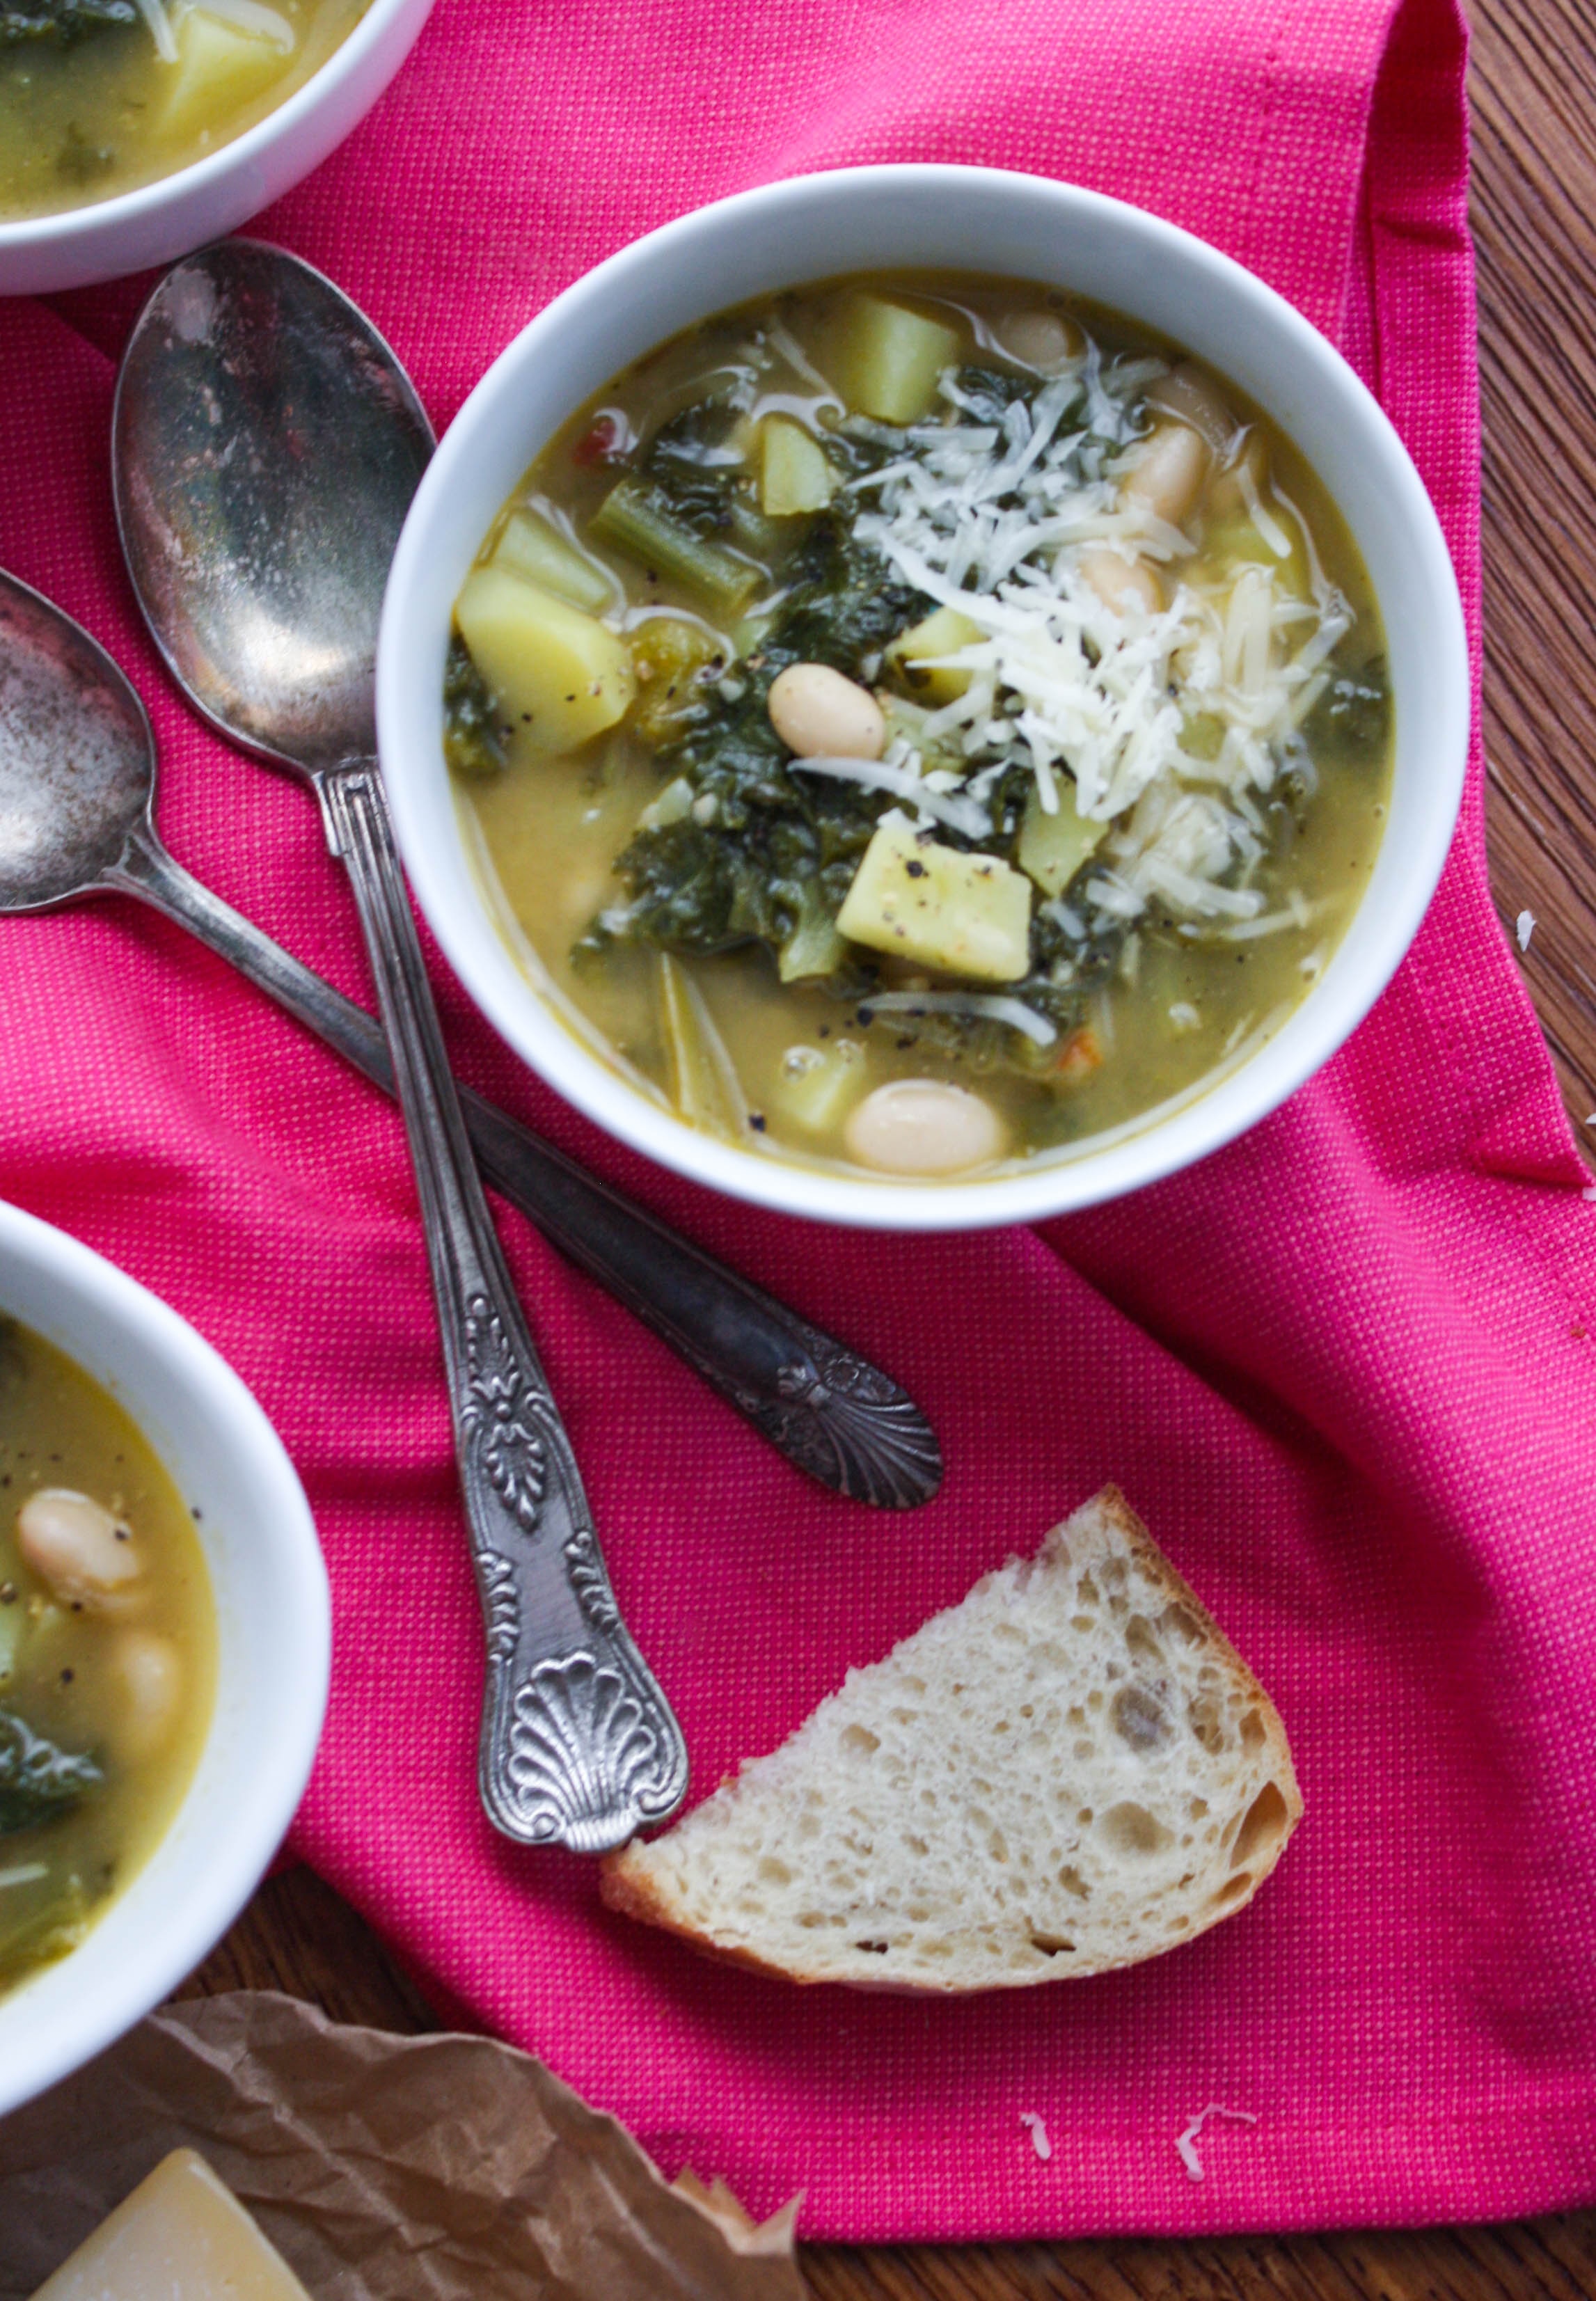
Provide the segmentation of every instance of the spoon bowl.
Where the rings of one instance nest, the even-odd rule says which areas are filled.
[[[0,915],[43,910],[90,891],[121,861],[131,836],[148,821],[155,782],[153,738],[141,702],[118,667],[87,632],[13,578],[0,573]]]
[[[149,625],[171,672],[200,711],[226,737],[258,756],[308,774],[375,752],[373,685],[377,632],[387,572],[410,501],[434,447],[430,425],[404,369],[356,307],[321,274],[263,244],[234,238],[198,251],[166,273],[136,323],[119,376],[113,420],[113,483],[122,548]]]

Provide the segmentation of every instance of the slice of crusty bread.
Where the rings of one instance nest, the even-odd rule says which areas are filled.
[[[781,1749],[749,1762],[672,1830],[606,1858],[601,1890],[610,1906],[679,1933],[710,1954],[795,1980],[957,1993],[1092,1974],[1165,1952],[1244,1907],[1274,1864],[1302,1810],[1283,1722],[1252,1673],[1115,1488],[1107,1487],[1048,1536],[1033,1560],[1012,1560],[827,1699]]]

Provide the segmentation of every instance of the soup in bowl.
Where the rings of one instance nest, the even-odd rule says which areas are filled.
[[[0,1205],[0,2114],[98,2053],[181,1980],[234,1919],[277,1850],[304,1788],[320,1732],[328,1686],[330,1625],[326,1577],[305,1494],[271,1426],[237,1376],[177,1314],[79,1243],[13,1209]]]
[[[1405,949],[1437,875],[1458,807],[1468,696],[1455,584],[1424,489],[1381,414],[1335,354],[1257,280],[1169,227],[1088,194],[985,172],[902,169],[809,179],[705,211],[617,257],[534,322],[469,401],[417,498],[391,583],[379,684],[382,747],[417,891],[461,974],[517,1046],[586,1108],[672,1163],[758,1200],[844,1218],[909,1225],[1005,1220],[1088,1202],[1185,1162],[1274,1106],[1354,1025]],[[636,292],[688,323],[641,345]],[[703,279],[764,289],[703,314]],[[550,358],[569,381],[560,406],[543,379]]]
[[[234,228],[296,183],[353,128],[381,92],[418,35],[433,0],[0,0],[0,293],[52,292],[163,263]]]

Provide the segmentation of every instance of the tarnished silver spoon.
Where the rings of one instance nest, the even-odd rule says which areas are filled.
[[[320,274],[276,248],[223,242],[169,271],[136,322],[119,375],[113,431],[113,486],[125,555],[153,635],[192,700],[232,741],[310,782],[330,847],[347,864],[372,971],[416,1179],[442,1342],[465,1516],[487,1633],[488,1671],[478,1780],[488,1816],[509,1837],[597,1853],[668,1817],[686,1794],[687,1755],[679,1724],[620,1617],[571,1444],[515,1294],[472,1154],[394,843],[375,749],[372,679],[380,602],[397,534],[433,444],[430,427],[405,372],[362,314]]]
[[[190,931],[390,1095],[395,1088],[385,1039],[373,1019],[196,879],[164,847],[154,825],[156,749],[141,702],[118,665],[79,624],[25,584],[0,570],[0,916],[47,909],[99,892],[130,893]],[[538,1134],[468,1088],[460,1089],[468,1133],[488,1178],[568,1257],[645,1323],[798,1468],[847,1498],[890,1508],[913,1508],[935,1494],[942,1466],[933,1435],[911,1400],[888,1375],[583,1169]]]

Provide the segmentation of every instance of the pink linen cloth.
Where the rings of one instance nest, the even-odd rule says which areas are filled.
[[[1477,750],[1462,829],[1435,907],[1396,983],[1341,1056],[1269,1122],[1192,1172],[1093,1213],[1005,1235],[864,1241],[723,1203],[623,1153],[542,1091],[439,977],[460,1072],[898,1373],[936,1419],[950,1468],[936,1505],[901,1519],[843,1504],[807,1484],[514,1216],[502,1231],[585,1471],[620,1596],[686,1728],[698,1792],[793,1728],[820,1696],[1113,1477],[1275,1694],[1298,1753],[1308,1816],[1276,1878],[1233,1923],[1141,1970],[1018,1996],[932,2004],[789,1987],[713,1965],[601,1908],[590,1863],[497,1840],[474,1795],[481,1636],[462,1540],[432,1315],[399,1122],[384,1103],[179,932],[123,902],[0,927],[0,1192],[90,1241],[181,1308],[255,1386],[307,1481],[331,1564],[337,1619],[332,1711],[293,1845],[378,1922],[439,1999],[529,2047],[631,2127],[668,2172],[690,2161],[765,2210],[801,2184],[812,2237],[943,2240],[1516,2215],[1596,2197],[1596,1531],[1592,1526],[1596,1208],[1486,883]],[[1251,264],[1349,349],[1402,429],[1448,527],[1478,647],[1476,447],[1461,24],[1447,0],[443,0],[408,67],[360,132],[258,228],[330,270],[395,342],[442,426],[491,356],[551,294],[617,245],[694,204],[772,177],[849,163],[931,158],[998,163],[1095,185],[1175,218]],[[162,824],[178,856],[355,997],[369,996],[350,901],[305,795],[218,746],[172,698],[121,576],[105,481],[112,368],[141,285],[0,310],[0,561],[84,617],[139,682],[163,742]],[[1209,2102],[1257,2118],[1208,2125],[1198,2184],[1174,2142]]]

